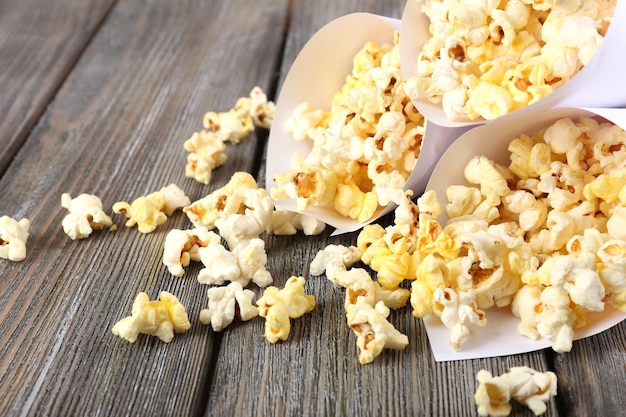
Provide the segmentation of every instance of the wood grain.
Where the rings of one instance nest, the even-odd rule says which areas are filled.
[[[72,241],[62,232],[61,221],[66,212],[60,205],[61,194],[87,192],[100,196],[109,213],[115,201],[130,201],[175,181],[194,201],[228,180],[234,171],[251,169],[256,146],[256,137],[228,150],[228,167],[216,172],[212,186],[205,186],[184,177],[186,154],[181,143],[202,127],[202,115],[209,110],[224,111],[232,107],[239,96],[247,95],[255,84],[265,88],[274,81],[282,45],[288,7],[287,1],[264,1],[261,8],[253,1],[152,1],[119,1],[71,71],[0,182],[0,213],[31,219],[28,256],[22,263],[2,263],[2,291],[0,298],[0,415],[190,415],[204,409],[203,390],[213,363],[215,337],[196,319],[200,309],[206,306],[206,289],[192,277],[173,278],[161,262],[165,233],[169,228],[189,226],[181,212],[174,216],[161,228],[148,236],[123,226],[120,216],[114,217],[120,229],[114,232],[102,231],[83,241]],[[113,323],[130,314],[133,297],[143,290],[154,300],[163,289],[176,294],[187,308],[194,327],[187,334],[166,345],[155,338],[142,337],[133,345],[111,334]]]
[[[0,5],[0,76],[0,90],[3,96],[0,102],[0,175],[4,172],[53,97],[108,14],[116,0],[75,1],[71,0],[59,0],[51,1],[31,0],[21,1],[1,0]]]

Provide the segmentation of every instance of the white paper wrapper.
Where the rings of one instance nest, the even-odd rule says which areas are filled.
[[[275,173],[286,173],[292,169],[292,156],[296,152],[306,155],[313,149],[311,141],[296,142],[283,128],[292,115],[294,109],[303,102],[307,102],[315,109],[329,110],[333,95],[343,86],[347,75],[351,74],[354,55],[369,41],[379,44],[393,43],[394,32],[400,29],[400,20],[367,13],[355,13],[343,16],[329,23],[319,30],[305,45],[294,62],[285,80],[276,104],[276,111],[269,137],[267,156],[266,189],[277,186],[273,179]],[[412,189],[416,195],[423,191],[434,165],[445,150],[468,127],[446,128],[427,123],[421,151],[413,171],[407,181],[405,189]],[[341,215],[331,207],[308,207],[305,213],[316,218],[337,229],[334,234],[348,232],[360,229],[364,224]],[[296,200],[280,200],[275,202],[275,206],[279,209],[298,212]],[[393,210],[394,204],[377,210],[370,222]]]
[[[626,85],[623,81],[623,58],[626,53],[626,2],[618,1],[612,22],[601,45],[590,61],[583,69],[564,85],[539,101],[509,114],[528,113],[539,113],[554,107],[623,107],[626,103]],[[424,44],[430,36],[428,29],[430,23],[428,17],[421,12],[421,4],[415,0],[408,0],[401,21],[400,40],[400,56],[403,77],[406,79],[416,74],[417,57]],[[452,121],[448,119],[440,104],[435,104],[425,100],[413,100],[416,107],[426,118],[442,126],[453,126],[476,125],[485,123],[484,119],[461,121]]]
[[[463,171],[468,161],[474,156],[483,155],[501,164],[508,165],[509,159],[508,143],[522,133],[531,134],[563,117],[575,118],[582,115],[599,115],[626,129],[626,109],[561,108],[534,114],[516,114],[473,129],[463,135],[449,147],[436,166],[426,188],[430,190],[435,190],[440,201],[445,206],[446,202],[445,191],[449,185],[470,185],[464,178]],[[470,335],[463,341],[460,352],[453,351],[449,344],[450,331],[434,316],[428,316],[424,320],[429,339],[436,361],[443,361],[490,357],[523,353],[548,347],[552,344],[547,340],[534,341],[518,334],[517,329],[520,320],[512,314],[509,306],[501,309],[493,308],[486,310],[487,325],[483,327],[472,326]],[[603,331],[617,324],[626,318],[626,314],[615,309],[606,303],[605,311],[600,313],[590,312],[587,316],[587,325],[575,331],[575,339],[587,337]],[[444,212],[439,219],[443,225],[448,219]]]

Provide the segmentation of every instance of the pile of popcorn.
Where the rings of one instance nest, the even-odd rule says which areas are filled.
[[[457,120],[493,119],[538,101],[566,83],[588,63],[600,45],[613,17],[616,0],[537,1],[533,0],[490,1],[462,0],[411,0],[422,3],[421,10],[430,20],[430,36],[418,54],[416,75],[406,80],[405,90],[412,99],[440,103],[448,119]]]
[[[267,95],[256,85],[251,91],[249,97],[240,97],[233,108],[225,112],[207,112],[203,119],[203,130],[196,132],[184,142],[184,149],[189,152],[185,169],[186,176],[204,184],[210,184],[213,170],[225,163],[227,159],[226,150],[226,143],[238,144],[253,131],[255,126],[266,129],[270,129],[275,113],[275,104],[267,99]]]
[[[604,310],[606,302],[626,312],[626,193],[626,132],[610,122],[583,116],[575,121],[568,118],[560,119],[531,136],[523,135],[509,142],[510,164],[505,167],[483,156],[473,157],[465,168],[465,179],[472,185],[452,185],[447,188],[445,210],[449,219],[444,225],[438,221],[443,209],[434,191],[426,191],[414,204],[409,198],[396,209],[395,224],[386,228],[376,224],[366,225],[358,236],[358,249],[362,252],[361,260],[378,273],[377,280],[387,290],[398,289],[404,280],[411,280],[411,304],[415,317],[435,314],[450,331],[450,344],[456,350],[460,350],[462,341],[470,335],[472,326],[484,326],[487,322],[486,310],[493,307],[510,307],[514,315],[520,318],[518,333],[533,339],[546,338],[556,352],[571,351],[574,329],[584,326],[587,314]]]
[[[305,102],[296,107],[285,127],[295,141],[312,140],[312,150],[306,155],[296,153],[293,157],[291,171],[276,174],[273,179],[277,186],[270,190],[272,198],[276,200],[295,199],[299,210],[305,210],[310,206],[331,207],[342,215],[364,223],[371,218],[379,208],[401,200],[404,186],[415,165],[420,152],[425,122],[424,117],[418,112],[405,92],[399,58],[399,36],[396,31],[393,45],[378,45],[369,41],[354,55],[352,72],[341,89],[335,93],[329,111],[314,109]]]

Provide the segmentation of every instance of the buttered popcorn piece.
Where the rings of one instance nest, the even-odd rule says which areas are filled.
[[[211,241],[208,245],[198,248],[198,255],[204,266],[197,278],[200,283],[210,285],[222,285],[227,281],[240,283],[244,287],[251,281],[263,288],[271,284],[273,280],[271,274],[265,268],[267,261],[264,241],[258,238],[239,242],[230,252],[218,241]]]
[[[100,198],[94,195],[83,193],[73,199],[68,192],[61,195],[61,205],[70,212],[62,219],[62,225],[65,233],[72,239],[83,239],[89,237],[93,230],[100,230],[113,224],[112,219],[103,211],[103,207]]]
[[[341,215],[365,223],[374,216],[378,209],[392,203],[399,203],[403,196],[403,189],[419,155],[424,131],[424,118],[415,108],[405,93],[399,59],[398,36],[396,32],[393,45],[378,45],[369,41],[354,55],[352,71],[339,91],[334,94],[328,111],[312,108],[307,102],[295,107],[292,117],[286,123],[286,129],[296,141],[311,140],[313,145],[308,155],[295,155],[290,172],[274,174],[276,186],[269,191],[275,200],[292,199],[296,200],[299,210],[304,211],[311,207],[330,207]]]
[[[253,303],[254,292],[243,288],[241,284],[237,282],[232,282],[226,286],[216,287],[212,287],[207,290],[207,295],[209,300],[207,309],[201,310],[199,318],[202,323],[206,325],[210,324],[215,332],[221,331],[233,322],[235,315],[235,305],[237,305],[241,320],[246,321],[258,316],[258,309]]]
[[[397,330],[387,319],[390,312],[389,308],[381,301],[372,306],[364,297],[358,297],[355,303],[346,306],[346,313],[348,325],[351,327],[357,336],[357,345],[360,349],[359,360],[360,364],[367,364],[372,362],[385,348],[390,349],[404,349],[408,344],[408,337]]]
[[[473,2],[470,7],[463,1],[418,0],[422,11],[430,20],[430,35],[416,59],[416,76],[407,79],[405,89],[411,98],[428,100],[434,103],[440,103],[447,118],[453,120],[493,119],[538,101],[563,85],[586,65],[600,45],[616,5],[616,1],[565,2],[574,7],[564,7],[558,2],[513,1],[501,2]]]
[[[227,158],[225,151],[226,147],[224,143],[218,135],[211,131],[203,130],[202,131],[193,133],[192,137],[184,142],[184,149],[189,152],[185,169],[186,176],[204,184],[209,184],[211,180],[213,170],[226,162]]]
[[[113,206],[113,212],[124,215],[126,219],[126,227],[132,227],[137,225],[139,232],[144,233],[150,233],[154,231],[156,227],[164,223],[173,212],[190,204],[190,200],[178,186],[173,183],[151,194],[137,198],[130,204],[123,202],[116,202]]]
[[[481,370],[477,373],[476,377],[479,384],[474,397],[478,410],[478,414],[482,416],[508,416],[512,409],[511,400],[514,400],[528,407],[536,415],[542,415],[547,409],[547,402],[553,397],[557,395],[557,376],[551,371],[543,373],[526,366],[511,367],[509,372],[495,377],[488,370]]]
[[[199,227],[187,230],[173,229],[169,231],[165,238],[163,254],[163,261],[172,275],[181,276],[184,274],[184,267],[187,267],[191,261],[200,261],[200,256],[197,250],[201,247],[205,247],[212,243],[218,245],[221,241],[221,237],[217,234],[209,230],[205,227]]]
[[[183,208],[183,210],[195,227],[204,226],[210,229],[215,228],[215,221],[219,218],[226,217],[232,214],[243,214],[246,208],[243,196],[244,191],[250,189],[259,189],[255,179],[248,172],[235,172],[228,183],[200,199]]]
[[[304,234],[308,236],[317,235],[324,231],[326,224],[322,221],[306,214],[282,210],[274,210],[269,223],[265,231],[269,234],[280,235],[291,235],[296,234],[298,230],[302,230]]]
[[[21,261],[25,259],[26,255],[26,243],[28,238],[30,225],[29,219],[25,218],[18,221],[8,216],[4,215],[0,217],[0,257],[12,261]]]
[[[257,300],[256,303],[259,309],[259,315],[265,318],[265,335],[270,343],[275,343],[281,340],[283,341],[287,339],[291,328],[291,319],[298,318],[314,309],[316,304],[315,299],[313,295],[306,295],[304,291],[305,279],[302,277],[292,276],[286,282],[284,288],[280,289],[274,286],[267,287],[264,291],[262,297]]]
[[[175,333],[185,333],[191,326],[185,308],[175,296],[168,292],[162,291],[159,296],[159,299],[151,301],[146,293],[142,292],[137,295],[134,301],[132,309],[132,315],[119,321],[112,327],[112,333],[133,343],[137,340],[139,334],[144,334],[156,336],[161,340],[167,343],[172,341]]]

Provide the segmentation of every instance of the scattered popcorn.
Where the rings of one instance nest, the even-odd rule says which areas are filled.
[[[178,186],[174,184],[170,185],[148,195],[137,198],[130,204],[123,202],[118,202],[113,205],[113,212],[126,216],[126,227],[132,227],[137,225],[140,233],[150,233],[156,229],[156,227],[164,223],[173,212],[190,204],[190,200]]]
[[[203,226],[211,229],[215,228],[215,221],[219,218],[226,217],[232,214],[243,214],[247,208],[244,203],[243,193],[247,190],[255,190],[259,188],[255,180],[249,173],[243,172],[236,172],[224,186],[215,190],[208,195],[183,208],[183,210],[195,227]]]
[[[279,340],[286,340],[289,334],[291,327],[290,319],[298,318],[307,313],[313,310],[316,304],[314,296],[310,295],[305,295],[304,290],[305,281],[303,277],[293,276],[287,280],[284,289],[279,289],[274,286],[267,287],[264,291],[262,297],[255,302],[259,308],[259,316],[266,318],[265,327],[265,335],[270,343],[275,343]]]
[[[530,408],[535,415],[542,415],[547,409],[547,402],[553,397],[557,395],[557,376],[551,371],[543,373],[525,366],[511,368],[509,372],[495,377],[488,370],[480,370],[476,377],[479,384],[474,397],[479,416],[508,416],[512,408],[510,401],[512,399]]]
[[[203,131],[193,133],[192,137],[185,141],[183,146],[186,151],[190,152],[187,158],[187,163],[185,169],[185,173],[188,178],[192,178],[201,183],[205,184],[209,184],[211,180],[213,170],[226,162],[227,158],[225,151],[226,147],[223,141],[213,131],[201,130]]]
[[[319,234],[325,229],[326,224],[320,220],[308,215],[300,213],[281,210],[274,210],[271,218],[266,230],[267,233],[277,235],[294,235],[298,230],[302,230],[305,235],[310,236]]]
[[[208,246],[210,244],[220,244],[221,240],[220,236],[204,227],[198,227],[188,230],[171,229],[165,237],[163,256],[163,261],[172,275],[181,276],[184,274],[184,267],[187,267],[191,261],[200,261],[199,248]]]
[[[405,183],[413,169],[421,148],[425,122],[423,116],[417,111],[404,91],[404,85],[400,67],[398,37],[397,32],[393,45],[378,45],[368,41],[355,56],[351,74],[347,76],[345,84],[334,95],[328,111],[312,108],[309,103],[302,103],[296,107],[285,127],[296,141],[311,140],[314,148],[306,155],[294,154],[291,171],[273,175],[276,186],[269,190],[273,200],[294,199],[300,211],[305,211],[311,207],[330,207],[343,216],[365,223],[381,208],[391,203],[399,203],[403,196]]]
[[[197,278],[200,283],[210,285],[222,285],[227,281],[240,283],[244,287],[251,281],[263,289],[273,282],[271,274],[265,268],[267,257],[265,250],[265,242],[257,237],[246,241],[241,241],[230,251],[223,246],[219,240],[210,240],[206,246],[198,247],[198,255],[204,266]]]
[[[241,320],[246,321],[258,316],[258,308],[252,304],[252,300],[254,296],[254,292],[243,288],[241,284],[237,282],[232,282],[226,286],[218,287],[212,287],[207,290],[207,295],[209,299],[208,308],[201,310],[199,318],[202,323],[206,325],[211,324],[213,330],[219,332],[232,323],[235,316],[235,304],[237,304],[239,313]]]
[[[194,133],[189,139],[184,142],[184,149],[190,153],[187,158],[186,176],[204,184],[209,184],[212,176],[212,171],[223,164],[227,159],[225,141],[234,144],[238,144],[253,131],[255,126],[267,129],[271,127],[275,113],[275,104],[267,99],[267,97],[260,87],[256,86],[252,89],[249,97],[242,97],[237,100],[235,107],[226,112],[208,112],[204,115],[203,124],[205,129]]]
[[[360,364],[367,364],[372,362],[381,352],[384,348],[393,349],[404,349],[408,344],[408,337],[397,330],[387,320],[390,310],[381,300],[373,306],[362,297],[357,297],[356,303],[346,306],[347,320],[348,324],[353,330],[357,336],[357,345],[360,349],[359,360]]]
[[[115,335],[134,343],[140,333],[155,336],[167,343],[173,340],[174,333],[185,333],[191,326],[186,311],[184,307],[175,296],[166,291],[162,291],[159,296],[159,300],[155,300],[151,301],[146,293],[142,292],[137,295],[134,301],[132,309],[132,315],[119,321],[113,326],[112,331]]]
[[[0,257],[12,261],[21,261],[25,259],[26,255],[26,243],[28,238],[30,223],[29,219],[25,218],[18,221],[5,215],[0,217]]]
[[[346,270],[361,259],[361,253],[357,247],[353,246],[348,247],[341,245],[328,245],[317,253],[310,265],[310,274],[313,276],[318,276],[325,273],[327,277],[332,280],[336,275],[338,271]]]
[[[62,225],[65,233],[73,240],[87,238],[95,230],[100,230],[113,224],[112,219],[103,211],[103,207],[100,198],[94,195],[86,194],[81,194],[73,200],[68,192],[61,195],[61,205],[70,212],[62,219]]]
[[[430,20],[430,34],[416,60],[417,75],[406,80],[404,89],[412,99],[423,99],[440,104],[449,120],[474,120],[480,117],[490,120],[538,101],[565,84],[587,64],[601,43],[615,8],[616,0],[605,2],[597,0],[585,2],[565,2],[569,7],[562,7],[560,2],[513,1],[489,3],[472,3],[471,8],[465,1],[416,0],[421,3],[421,10]]]

